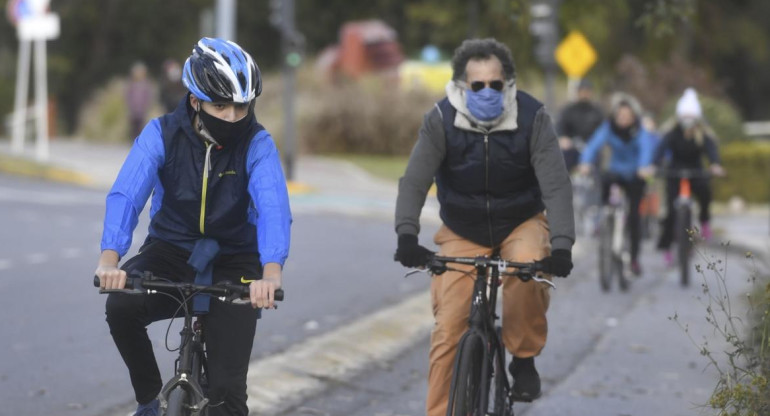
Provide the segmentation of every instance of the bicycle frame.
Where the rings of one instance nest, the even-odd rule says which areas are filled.
[[[189,402],[192,403],[189,407],[191,416],[196,416],[202,413],[209,401],[199,382],[202,375],[202,371],[205,367],[205,355],[203,345],[203,325],[199,320],[192,324],[193,315],[186,310],[182,329],[180,333],[182,342],[180,346],[179,358],[177,359],[175,375],[164,385],[158,397],[162,411],[168,408],[168,400],[170,392],[178,387],[184,389],[190,396]]]
[[[468,343],[468,338],[477,338],[482,346],[483,356],[479,376],[481,394],[473,405],[480,415],[488,415],[490,386],[496,371],[503,371],[503,377],[494,377],[497,383],[495,387],[495,409],[503,412],[499,414],[512,415],[512,407],[511,386],[505,372],[505,350],[496,322],[499,318],[496,313],[497,296],[501,273],[509,266],[519,268],[521,273],[511,274],[525,280],[532,280],[554,286],[549,280],[536,277],[532,274],[541,267],[538,263],[509,263],[496,256],[492,258],[481,257],[473,259],[469,258],[434,258],[441,262],[452,262],[474,265],[476,277],[472,294],[468,323],[469,327],[458,342],[448,406],[448,412],[452,412],[456,402],[455,392],[457,388],[457,372],[463,349]],[[433,263],[431,270],[440,269],[440,265]],[[502,392],[504,396],[498,396]],[[526,268],[525,272],[520,270]]]

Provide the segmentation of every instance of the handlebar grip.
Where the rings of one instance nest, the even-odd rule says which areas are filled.
[[[274,300],[277,301],[283,301],[284,299],[284,293],[283,289],[277,289],[274,293]]]
[[[124,288],[125,289],[133,289],[134,287],[134,278],[130,276],[127,276],[126,281]],[[93,286],[99,288],[100,286],[100,279],[98,276],[94,275],[93,280]]]

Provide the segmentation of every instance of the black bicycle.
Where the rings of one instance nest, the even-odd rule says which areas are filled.
[[[468,329],[458,343],[447,411],[447,416],[513,416],[513,401],[525,401],[513,395],[506,369],[505,351],[501,336],[501,327],[495,323],[499,318],[496,312],[497,291],[500,283],[500,278],[504,276],[515,276],[524,281],[532,280],[556,288],[551,281],[535,275],[543,269],[539,262],[526,263],[509,262],[495,255],[491,257],[451,257],[433,256],[425,267],[433,274],[441,274],[448,270],[465,271],[449,268],[448,263],[471,265],[475,267],[476,275],[472,298]],[[408,275],[423,271],[416,270],[406,274]]]
[[[610,187],[610,192],[607,204],[602,207],[601,216],[599,223],[599,267],[600,287],[605,292],[610,291],[614,278],[618,279],[619,286],[622,291],[628,290],[630,282],[626,268],[630,260],[629,238],[626,228],[626,224],[629,207],[621,187],[613,183]]]
[[[161,294],[170,296],[180,303],[179,311],[184,313],[184,322],[180,332],[181,338],[178,357],[175,363],[175,374],[163,387],[158,396],[162,416],[206,416],[209,403],[207,396],[207,368],[204,326],[199,318],[193,322],[194,315],[191,305],[193,296],[200,294],[210,295],[221,301],[231,303],[249,303],[249,286],[224,282],[209,286],[183,282],[174,282],[155,276],[149,272],[143,273],[135,273],[127,277],[125,289],[101,289],[98,293]],[[284,294],[282,289],[277,289],[274,295],[276,301],[283,301]],[[99,278],[94,275],[93,286],[100,287]]]
[[[712,174],[708,171],[697,169],[668,169],[662,171],[659,175],[669,178],[679,179],[679,184],[677,198],[674,204],[675,216],[674,237],[677,247],[677,261],[680,274],[680,281],[682,286],[689,286],[690,278],[691,271],[690,262],[694,245],[695,233],[692,223],[694,201],[692,197],[691,180],[696,178],[707,179],[712,177]]]

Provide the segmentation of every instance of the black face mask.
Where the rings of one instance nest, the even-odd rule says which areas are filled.
[[[638,121],[628,127],[622,128],[616,124],[614,119],[611,119],[610,124],[611,129],[613,133],[617,135],[619,138],[625,142],[628,142],[632,139],[638,134],[639,130],[639,123]]]
[[[207,113],[200,107],[198,113],[200,120],[207,131],[218,144],[222,146],[226,146],[237,141],[247,130],[254,116],[252,109],[254,107],[250,106],[246,116],[239,120],[234,122],[230,122],[218,118]]]

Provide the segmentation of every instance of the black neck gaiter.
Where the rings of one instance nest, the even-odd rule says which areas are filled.
[[[199,117],[202,124],[218,145],[225,147],[232,143],[236,142],[247,130],[254,116],[253,111],[249,111],[246,116],[239,120],[234,122],[230,122],[218,118],[209,114],[201,108],[198,112]]]
[[[639,128],[639,124],[640,123],[636,122],[628,127],[622,128],[617,125],[614,120],[610,120],[610,125],[612,132],[625,142],[628,142],[636,136],[638,132]]]

